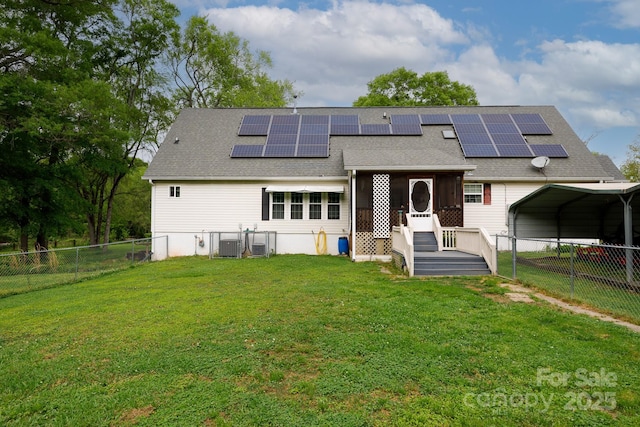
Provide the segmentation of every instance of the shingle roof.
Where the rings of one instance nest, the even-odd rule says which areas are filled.
[[[611,175],[615,181],[628,181],[626,177],[622,173],[614,163],[609,156],[601,154],[595,154],[596,157],[601,165],[605,171]]]
[[[238,129],[244,115],[291,115],[293,109],[185,109],[179,114],[145,174],[145,178],[156,180],[239,180],[273,178],[301,178],[346,177],[349,169],[356,168],[366,169],[419,171],[475,169],[473,173],[474,179],[507,180],[600,181],[614,178],[611,172],[603,168],[597,157],[591,153],[555,108],[551,106],[471,106],[467,107],[437,107],[297,108],[297,114],[333,115],[358,114],[362,123],[388,123],[388,116],[402,114],[469,114],[540,113],[552,131],[553,135],[527,136],[529,144],[562,144],[569,154],[569,158],[553,158],[543,172],[531,166],[531,158],[465,158],[457,140],[443,138],[442,131],[452,126],[422,126],[423,136],[330,136],[330,156],[326,158],[230,158],[232,147],[237,144],[264,144],[265,136],[238,136]]]

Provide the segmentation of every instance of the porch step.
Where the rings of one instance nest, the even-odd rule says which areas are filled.
[[[480,256],[465,253],[456,251],[443,251],[439,252],[414,252],[414,276],[453,276],[490,275],[491,273],[484,259]]]
[[[413,235],[414,252],[433,252],[438,251],[438,247],[437,240],[433,232],[414,232]]]

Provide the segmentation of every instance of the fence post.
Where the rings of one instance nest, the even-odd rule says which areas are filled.
[[[74,280],[76,281],[78,280],[79,262],[79,248],[76,248],[76,255],[75,272],[75,276]]]
[[[575,276],[574,255],[574,244],[570,242],[570,298],[573,299],[574,297],[574,287]]]
[[[135,264],[135,240],[132,240],[131,243],[132,243],[131,258],[132,264]]]

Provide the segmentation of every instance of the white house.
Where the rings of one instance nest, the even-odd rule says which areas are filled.
[[[267,251],[282,253],[324,253],[335,254],[347,251],[352,259],[391,258],[394,252],[403,263],[412,264],[403,248],[413,250],[415,232],[435,232],[439,250],[443,249],[443,229],[480,229],[485,236],[508,232],[508,206],[548,183],[595,183],[625,180],[607,156],[594,156],[553,106],[470,106],[464,107],[311,108],[281,109],[185,109],[180,113],[143,177],[152,183],[152,235],[169,237],[168,249],[154,248],[156,258],[198,254],[221,255],[223,241],[239,240],[242,247],[251,238],[269,236]],[[405,243],[397,243],[402,234]]]

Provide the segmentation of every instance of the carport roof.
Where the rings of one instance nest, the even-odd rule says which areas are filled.
[[[636,214],[640,213],[640,196],[634,197],[640,190],[640,183],[588,183],[583,184],[548,184],[509,206],[509,233],[518,237],[587,238],[595,238],[604,239],[622,236],[625,210],[623,200],[627,201],[632,212]]]

